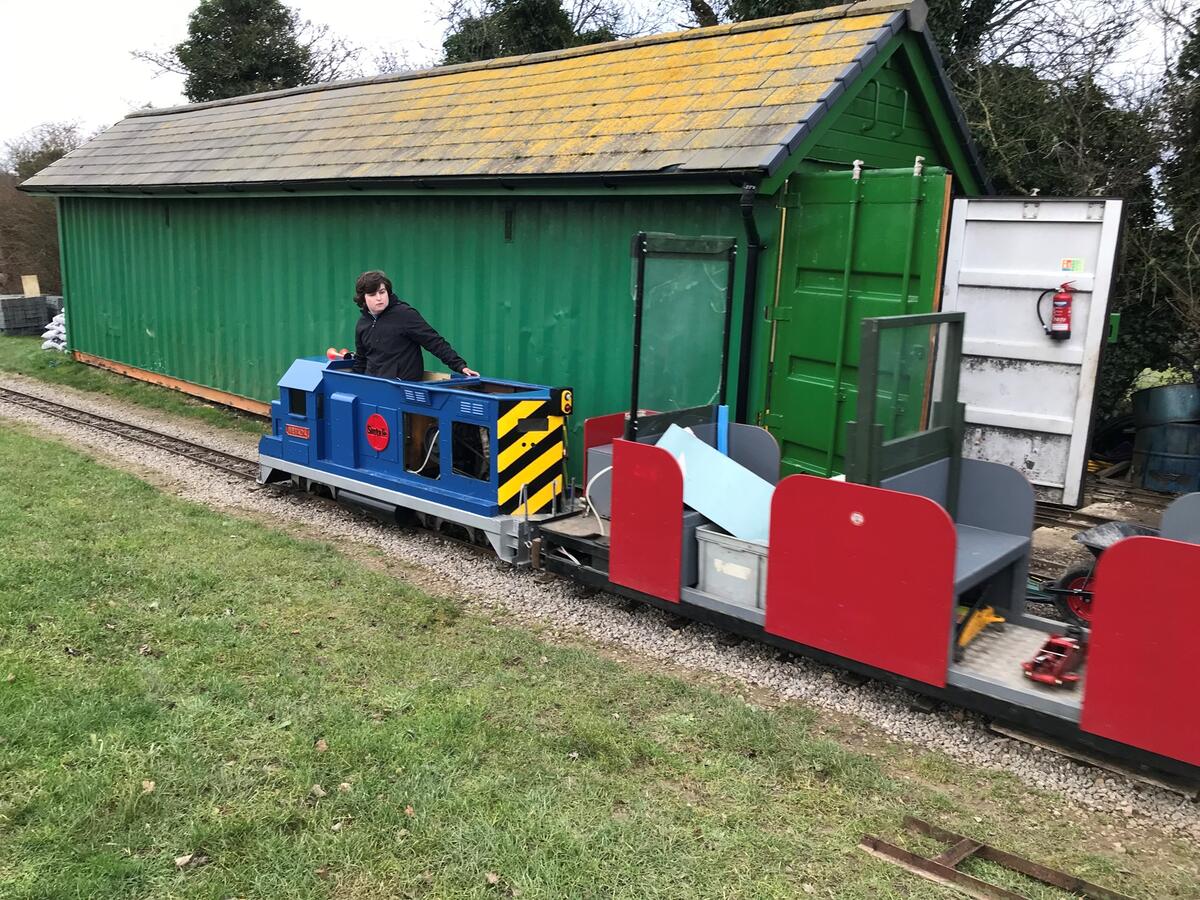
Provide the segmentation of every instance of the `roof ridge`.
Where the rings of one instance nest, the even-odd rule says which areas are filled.
[[[372,84],[384,84],[478,70],[508,68],[557,60],[595,55],[626,49],[716,36],[772,29],[811,22],[871,15],[892,11],[909,10],[916,6],[924,7],[924,0],[861,0],[855,2],[785,15],[683,30],[519,56],[506,57],[339,81],[300,86],[178,106],[131,111],[125,119],[169,115],[285,97]]]

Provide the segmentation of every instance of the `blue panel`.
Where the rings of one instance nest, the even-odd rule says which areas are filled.
[[[353,468],[357,466],[355,447],[358,437],[358,432],[355,428],[355,419],[354,408],[356,399],[353,395],[344,393],[333,393],[330,397],[328,408],[330,458],[336,464]]]
[[[282,443],[283,447],[283,458],[287,460],[300,463],[307,465],[310,461],[310,448],[307,442],[301,440],[285,438]]]
[[[282,388],[292,388],[304,391],[314,391],[322,381],[326,360],[322,358],[304,358],[294,361],[277,384]]]
[[[478,399],[472,398],[463,398],[458,401],[458,420],[463,421],[469,421],[473,420],[487,421],[490,411],[494,418],[495,404],[487,402],[487,398],[482,397]]]
[[[404,440],[401,425],[401,419],[396,409],[380,406],[377,412],[386,420],[389,431],[389,440],[387,446],[376,456],[382,461],[398,465],[400,463],[399,448],[403,446]]]
[[[655,445],[669,452],[679,461],[684,477],[684,503],[699,512],[736,537],[746,540],[766,542],[768,538],[771,500],[774,489],[772,485],[701,440],[689,431],[672,424]]]
[[[401,389],[401,393],[405,402],[411,405],[424,406],[429,406],[431,403],[431,395],[428,390],[420,387],[415,387],[410,383],[406,383]]]

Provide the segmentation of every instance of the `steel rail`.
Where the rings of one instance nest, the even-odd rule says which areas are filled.
[[[95,429],[214,468],[219,469],[247,480],[257,480],[259,467],[256,461],[147,428],[113,419],[8,388],[0,388],[0,400],[17,405],[79,425]]]
[[[1132,900],[1128,896],[1010,852],[941,828],[910,816],[905,816],[903,825],[907,830],[945,844],[949,847],[936,857],[926,858],[869,834],[862,837],[859,847],[869,854],[905,869],[928,880],[955,888],[968,896],[982,900],[1027,900],[1024,895],[985,881],[959,870],[958,865],[970,857],[984,859],[1028,878],[1090,900]]]
[[[1064,526],[1082,530],[1117,520],[1110,517],[1098,516],[1073,509],[1068,509],[1047,504],[1037,503],[1034,517],[1036,526]]]

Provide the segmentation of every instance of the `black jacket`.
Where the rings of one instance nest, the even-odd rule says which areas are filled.
[[[454,372],[460,372],[467,364],[440,334],[429,325],[415,308],[400,300],[393,294],[387,307],[377,317],[365,310],[356,325],[356,343],[354,371],[380,377],[420,381],[424,370],[421,348],[425,348],[447,365]]]

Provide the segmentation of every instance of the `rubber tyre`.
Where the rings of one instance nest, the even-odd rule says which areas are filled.
[[[1090,628],[1092,620],[1091,600],[1065,594],[1054,594],[1055,604],[1066,621]],[[1054,584],[1056,588],[1063,589],[1094,590],[1094,566],[1074,568],[1068,571]]]

